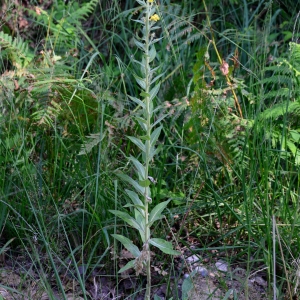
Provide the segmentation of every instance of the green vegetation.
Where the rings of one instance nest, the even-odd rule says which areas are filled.
[[[266,290],[268,299],[292,299],[299,294],[300,212],[299,196],[300,190],[300,43],[300,5],[291,1],[244,0],[182,1],[129,1],[83,0],[30,1],[4,0],[1,5],[0,62],[0,299],[5,299],[4,291],[18,299],[42,299],[46,294],[49,299],[105,299],[101,290],[114,283],[110,290],[111,299],[158,299],[157,287],[165,286],[165,299],[181,299],[178,284],[185,273],[195,274],[178,256],[198,255],[204,261],[214,262],[217,257],[246,271],[246,279],[258,273],[268,284]],[[19,274],[14,285],[4,281],[1,269]],[[243,290],[233,292],[235,298],[253,299],[246,282]],[[182,283],[182,298],[187,299],[194,281]],[[232,287],[220,279],[224,300],[229,297]],[[135,281],[131,288],[123,288],[127,278]],[[66,279],[76,280],[72,288],[67,286]]]

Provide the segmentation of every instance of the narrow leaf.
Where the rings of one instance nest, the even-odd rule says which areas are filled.
[[[161,214],[162,212],[166,207],[171,200],[167,200],[167,201],[162,202],[156,205],[151,212],[149,216],[149,226],[151,226],[153,222],[160,219],[162,216]]]
[[[145,106],[144,102],[143,102],[139,99],[135,97],[130,96],[128,95],[129,98],[137,104],[140,105],[144,110],[146,106]]]
[[[156,81],[164,75],[164,73],[161,73],[161,74],[152,79],[151,84],[155,83]]]
[[[134,192],[130,190],[128,190],[126,189],[125,191],[135,205],[143,207],[144,210],[144,205],[142,201],[140,199],[138,195],[139,194],[137,194]]]
[[[151,133],[151,137],[150,140],[151,146],[155,145],[158,139],[162,129],[162,126],[161,126],[157,128]]]
[[[163,115],[154,122],[151,126],[153,128],[154,127],[159,123],[165,118],[169,115],[167,114],[165,114]]]
[[[149,55],[149,62],[151,62],[155,59],[156,55],[156,50],[154,45],[150,48]]]
[[[178,251],[174,250],[173,249],[172,243],[169,242],[165,240],[157,238],[153,238],[149,240],[149,243],[154,246],[158,248],[163,252],[167,254],[174,255],[179,255],[182,254]]]
[[[146,89],[146,85],[145,80],[139,77],[135,74],[132,75],[135,77],[136,81],[139,85],[141,88],[145,90]]]
[[[127,250],[130,251],[130,252],[135,258],[140,256],[141,253],[137,246],[132,243],[129,239],[121,235],[116,234],[112,234],[113,237],[122,243]]]
[[[131,226],[138,230],[144,231],[143,230],[143,229],[139,223],[132,217],[127,213],[121,211],[115,210],[109,210],[111,213],[117,216],[123,220]]]
[[[137,138],[132,136],[128,136],[129,139],[141,149],[139,150],[143,150],[141,151],[146,152],[146,150],[145,146],[141,140]]]
[[[160,83],[159,83],[153,87],[150,92],[150,101],[152,101],[154,99],[158,92],[160,88]]]
[[[117,173],[117,177],[118,176],[125,181],[132,185],[136,190],[138,192],[142,194],[144,194],[145,190],[145,189],[138,184],[139,183],[127,175],[122,173]]]
[[[132,156],[130,156],[129,159],[130,160],[132,161],[134,165],[137,170],[138,174],[140,175],[142,179],[145,179],[145,168],[137,159]],[[142,186],[144,185],[139,184]]]
[[[120,273],[121,273],[129,269],[134,268],[134,266],[135,260],[132,260],[130,261],[123,267],[117,272]]]
[[[144,131],[147,131],[146,120],[142,119],[144,118],[139,117],[135,117],[135,118],[138,122],[141,127]]]
[[[158,154],[161,149],[161,147],[155,148],[153,145],[150,149],[149,160],[150,161],[152,160],[154,156]]]
[[[143,51],[145,51],[145,45],[134,38],[134,41],[135,45]]]

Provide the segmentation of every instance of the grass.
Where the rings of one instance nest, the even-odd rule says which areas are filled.
[[[243,267],[249,275],[262,269],[268,282],[269,299],[290,299],[298,292],[299,226],[299,168],[289,147],[283,147],[285,141],[292,141],[298,150],[298,129],[297,112],[280,114],[275,118],[264,118],[264,112],[278,103],[298,102],[298,85],[291,72],[286,72],[288,80],[284,84],[289,88],[291,101],[279,91],[284,85],[263,80],[276,76],[268,67],[273,63],[270,57],[286,59],[298,70],[298,61],[290,56],[288,43],[299,35],[297,9],[290,10],[289,2],[246,1],[237,6],[234,1],[210,1],[207,5],[208,14],[193,1],[174,2],[164,1],[158,6],[162,16],[162,30],[156,33],[163,38],[158,45],[156,62],[161,73],[166,72],[155,105],[164,105],[169,115],[163,122],[163,129],[158,141],[161,150],[157,161],[151,163],[151,175],[157,182],[152,191],[154,206],[168,199],[173,201],[165,214],[170,225],[176,227],[175,237],[181,248],[213,261],[217,252],[225,257],[231,264]],[[128,186],[115,175],[120,170],[131,176],[135,173],[125,157],[131,156],[141,158],[136,146],[124,136],[139,136],[143,132],[134,117],[136,106],[126,95],[139,95],[138,86],[131,75],[138,70],[130,61],[130,56],[140,57],[131,41],[140,26],[130,20],[138,5],[133,1],[107,3],[103,1],[82,21],[68,32],[64,26],[64,34],[54,30],[59,18],[48,9],[48,14],[54,18],[52,23],[24,12],[23,18],[31,21],[26,33],[24,28],[20,28],[20,36],[34,48],[35,58],[27,66],[13,56],[8,47],[1,43],[1,47],[5,50],[1,56],[0,101],[0,230],[1,252],[5,252],[4,266],[13,261],[15,270],[21,267],[20,254],[34,272],[35,276],[25,269],[22,276],[25,284],[34,281],[53,300],[58,292],[60,299],[69,299],[65,281],[71,269],[77,278],[78,285],[71,289],[83,299],[97,298],[95,292],[100,293],[101,285],[87,280],[90,274],[97,272],[116,280],[117,294],[122,292],[122,278],[117,272],[124,259],[122,248],[109,234],[122,234],[141,246],[132,229],[111,215],[108,210],[122,210],[127,201],[123,190]],[[244,116],[240,118],[230,91],[225,95],[227,83],[219,68],[217,51],[230,65],[237,48],[240,66],[229,75],[236,80],[234,88]],[[173,277],[178,277],[176,258],[160,268],[169,270],[169,277],[164,277],[171,298]],[[8,18],[14,13],[15,5],[7,3],[6,20],[2,30],[14,37],[18,36]],[[154,229],[155,236],[163,238],[170,232],[163,219]],[[131,297],[142,293],[145,286],[141,276]],[[69,4],[59,1],[52,6],[59,4],[72,14],[72,0]],[[20,286],[5,285],[5,289],[26,293]],[[155,265],[167,258],[157,253]],[[269,97],[269,91],[278,91],[273,97]],[[215,49],[210,42],[214,33]],[[202,56],[207,53],[209,57],[205,63]],[[187,237],[196,239],[195,246]],[[215,84],[206,89],[212,79]],[[185,221],[177,225],[176,219]],[[208,15],[211,26],[205,21]],[[39,5],[32,0],[31,5]]]

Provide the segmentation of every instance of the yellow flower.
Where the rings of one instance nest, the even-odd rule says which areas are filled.
[[[149,3],[153,3],[154,0],[148,0]]]
[[[152,21],[156,22],[160,20],[160,17],[156,14],[155,14],[151,16],[150,19]]]

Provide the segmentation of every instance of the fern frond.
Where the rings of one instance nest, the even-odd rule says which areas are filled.
[[[100,0],[91,0],[90,2],[82,4],[80,6],[78,9],[70,13],[70,14],[67,18],[68,23],[70,24],[74,24],[80,21],[86,20],[87,18],[94,10],[99,1]]]
[[[263,120],[273,118],[271,119],[275,119],[287,113],[295,113],[300,114],[300,103],[297,101],[293,102],[288,102],[290,103],[285,102],[277,104],[270,108],[269,108],[264,111],[259,115],[259,119]]]
[[[81,150],[78,155],[82,155],[90,153],[94,147],[98,145],[103,139],[105,137],[106,133],[105,133],[101,135],[100,133],[95,133],[97,134],[92,134],[86,138],[90,139],[90,141],[86,141],[82,146]]]
[[[29,50],[28,44],[22,40],[23,39],[17,37],[13,38],[9,35],[1,31],[0,34],[0,47],[2,47],[8,51],[12,64],[18,68],[22,68],[27,66],[32,60],[34,56],[33,52]]]

